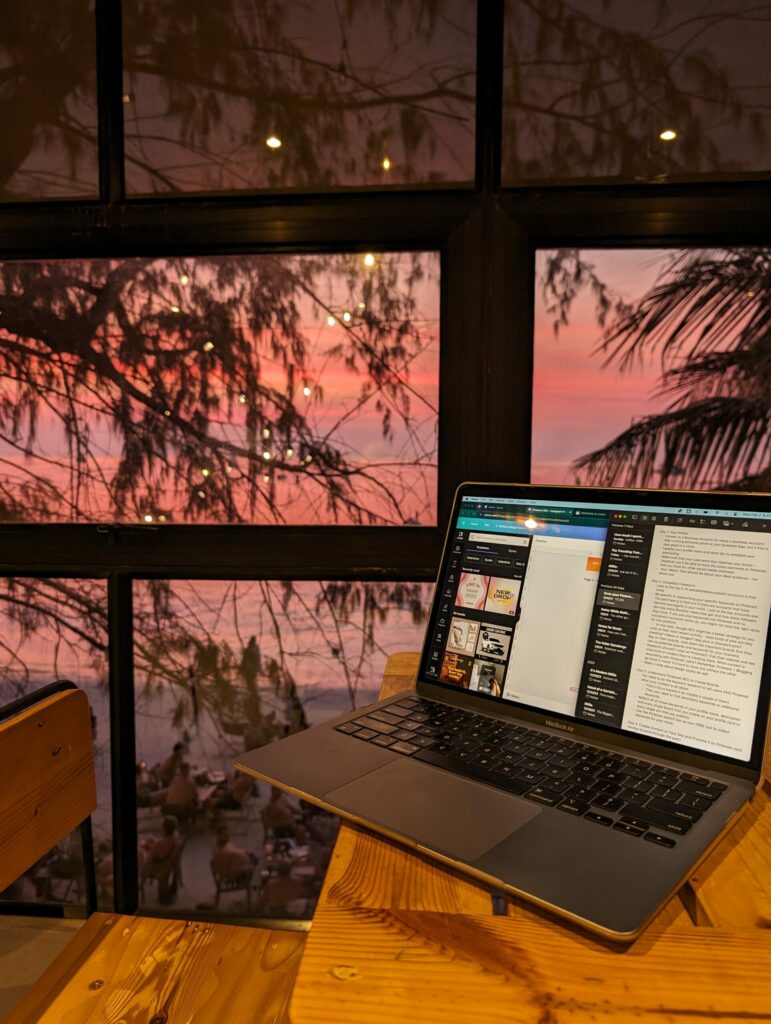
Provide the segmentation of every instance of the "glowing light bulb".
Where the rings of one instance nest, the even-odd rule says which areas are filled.
[[[172,414],[171,410],[167,409],[165,410],[164,411],[164,416],[166,417],[170,417]]]
[[[659,133],[659,138],[664,141],[672,141],[676,139],[677,135],[676,131],[672,129],[666,129]]]
[[[524,525],[529,529],[533,529],[537,528],[537,521],[530,517],[524,521]]]
[[[246,395],[242,393],[240,394],[239,395],[239,399],[240,404],[245,404],[247,400]]]
[[[177,305],[171,305],[169,310],[173,313],[179,313],[181,308]]]
[[[384,171],[388,171],[391,167],[391,162],[388,156],[385,156],[382,161],[381,165]]]
[[[271,459],[271,455],[270,451],[265,450],[267,451],[263,451],[263,458],[265,461],[269,461]]]
[[[366,309],[366,304],[362,301],[360,301],[357,305],[358,310],[362,310]]]
[[[168,518],[164,515],[162,514],[158,516],[158,521],[161,522],[166,522],[166,518]]]
[[[351,320],[351,316],[350,312],[346,311],[345,311],[342,318],[345,323],[349,323]]]
[[[198,497],[203,499],[207,496],[203,490],[198,490],[197,493]]]
[[[265,140],[265,144],[271,149],[276,150],[282,146],[282,142],[276,135],[271,135]]]
[[[213,342],[209,340],[209,341],[205,342],[203,346],[203,350],[206,352],[213,350],[215,346]]]
[[[145,523],[152,523],[153,521],[153,516],[150,514],[146,514],[143,518]]]
[[[306,464],[311,462],[313,457],[310,453],[305,456],[305,460],[304,460]]]
[[[180,282],[183,287],[185,287],[189,284],[190,278],[186,273],[183,273],[180,278]]]
[[[210,471],[209,469],[204,467],[200,470],[201,474],[204,478],[208,478],[210,475]]]
[[[270,428],[266,427],[264,427],[262,432],[262,436],[266,439],[270,437]]]
[[[363,262],[366,267],[373,267],[376,262],[374,254],[368,252],[363,258]]]
[[[292,447],[288,447],[286,450],[287,457],[291,457],[294,453],[294,451]]]
[[[327,318],[327,325],[331,327],[335,325],[336,324],[336,320],[334,316],[330,315]]]
[[[263,475],[263,480],[265,483],[269,483],[270,479],[270,475],[266,473],[266,474]]]
[[[303,395],[307,397],[311,395],[311,388],[307,385],[306,384],[303,388]]]
[[[227,464],[225,468],[226,468],[226,473],[228,474],[232,474],[233,470],[233,466],[229,464]]]

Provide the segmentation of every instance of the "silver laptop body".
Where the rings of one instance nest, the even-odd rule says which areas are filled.
[[[414,689],[242,755],[237,768],[611,939],[628,941],[636,937],[751,799],[762,780],[771,684],[769,617],[771,610],[771,507],[768,495],[622,490],[466,483],[457,491]]]

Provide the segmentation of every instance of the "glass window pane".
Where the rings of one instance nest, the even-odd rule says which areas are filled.
[[[0,201],[70,197],[95,197],[98,193],[98,162],[95,23],[92,0],[27,0],[17,4],[5,4],[0,22],[0,132],[3,142],[0,152]]]
[[[335,0],[223,0],[219,4],[190,4],[179,0],[128,0],[124,5],[126,182],[129,194],[271,189],[323,190],[338,187],[370,187],[471,182],[474,173],[475,5],[467,0],[440,0],[418,4],[365,0],[340,3]]]
[[[226,914],[291,917],[311,914],[336,837],[337,821],[331,816],[234,774],[231,762],[239,753],[367,703],[377,698],[387,654],[420,648],[433,587],[429,584],[338,582],[151,582],[135,584],[136,721],[139,793],[138,825],[142,907],[172,904],[177,910],[216,909]]]
[[[112,840],[107,642],[107,589],[105,580],[16,578],[0,578],[0,707],[58,679],[69,679],[85,691],[91,704],[98,805],[92,819],[100,908],[112,909]],[[79,832],[75,832],[29,869],[0,896],[1,900],[84,904],[85,900]]]
[[[503,157],[503,181],[510,186],[535,181],[555,184],[583,178],[651,182],[703,177],[734,178],[769,169],[769,115],[771,96],[771,5],[750,0],[680,0],[676,3],[629,3],[624,0],[552,0],[542,3],[507,0],[506,16]]]
[[[279,255],[1,263],[0,273],[0,520],[77,520],[139,522],[427,524],[436,523],[436,443],[438,399],[439,261],[436,252],[305,256]]]
[[[534,482],[771,490],[771,379],[768,325],[771,248],[738,247],[729,249],[609,250],[541,250],[536,257],[535,360],[532,453],[532,478]]]

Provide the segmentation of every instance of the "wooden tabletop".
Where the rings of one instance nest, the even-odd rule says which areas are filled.
[[[583,1021],[708,1022],[771,1021],[771,784],[767,779],[764,789],[722,842],[635,943],[627,947],[612,946],[511,898],[495,914],[490,889],[374,835],[345,826],[341,830],[302,959],[291,1005],[291,1024],[378,1024],[402,1020],[425,1024],[524,1022],[528,1024],[576,1024]],[[384,697],[414,686],[418,654],[399,654],[389,658],[381,693]]]

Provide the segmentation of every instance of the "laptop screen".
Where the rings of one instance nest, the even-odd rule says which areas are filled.
[[[447,544],[444,569],[424,651],[422,678],[496,699],[743,762],[750,761],[771,608],[771,512],[666,505],[620,504],[486,495],[478,484],[479,493],[462,496]]]

